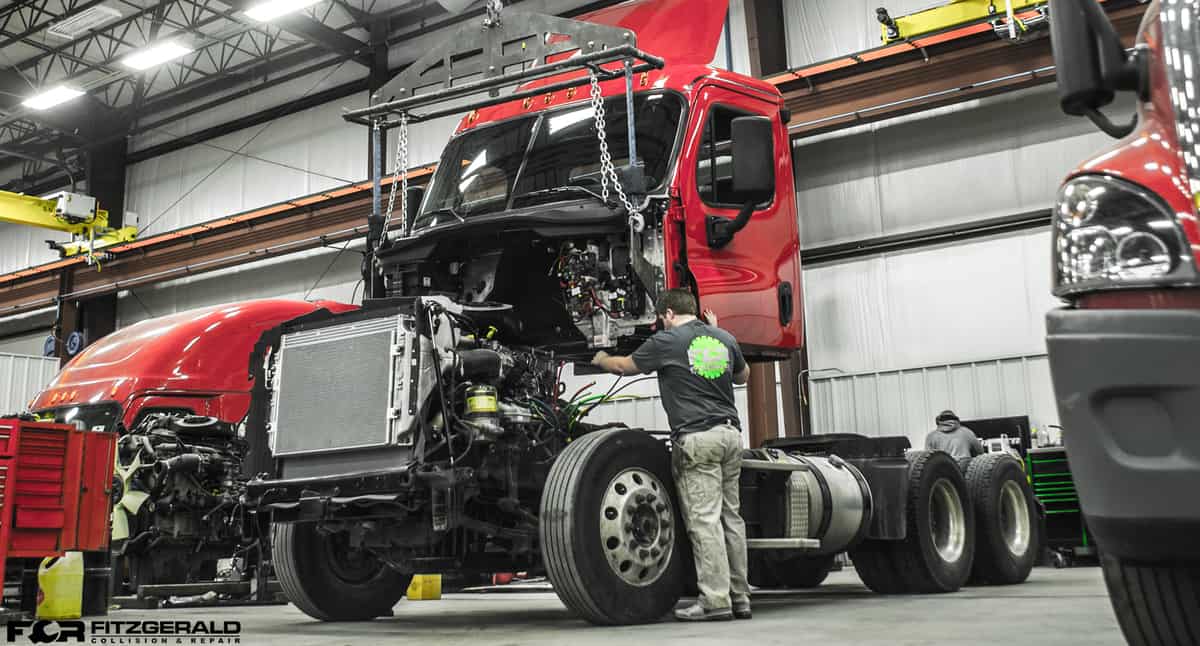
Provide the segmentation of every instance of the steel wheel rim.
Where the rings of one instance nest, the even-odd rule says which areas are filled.
[[[660,480],[645,469],[634,467],[620,472],[608,483],[598,511],[600,519],[599,527],[601,547],[611,570],[623,581],[633,586],[641,587],[651,585],[661,577],[671,560],[674,542],[674,520],[671,496]]]
[[[1015,556],[1023,556],[1029,548],[1031,532],[1028,507],[1026,499],[1019,485],[1011,479],[1003,483],[1000,494],[1000,523],[1001,535],[1008,550]]]
[[[942,559],[947,562],[954,562],[960,559],[965,549],[966,529],[965,515],[962,502],[957,490],[947,478],[941,478],[934,483],[930,495],[929,529],[934,548]]]

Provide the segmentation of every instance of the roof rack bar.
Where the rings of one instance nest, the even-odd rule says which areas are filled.
[[[634,74],[664,67],[665,63],[663,59],[645,52],[632,45],[621,45],[609,49],[576,56],[560,61],[418,95],[386,102],[346,112],[342,117],[347,121],[370,126],[374,118],[390,114],[410,113],[409,123],[413,123],[517,100],[571,87],[577,87],[589,83],[589,77],[568,80],[503,96],[490,96],[481,100],[429,113],[414,114],[411,110],[515,84],[541,79],[549,76],[587,69],[599,70],[604,81],[624,75],[624,69],[606,70],[599,66],[612,63],[637,62],[631,69]],[[382,125],[386,128],[394,127],[395,122],[388,121]]]

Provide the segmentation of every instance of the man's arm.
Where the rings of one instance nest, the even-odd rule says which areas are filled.
[[[592,360],[592,364],[611,374],[620,375],[631,375],[640,374],[641,371],[631,356],[618,356],[610,355],[604,351],[598,351]]]
[[[743,366],[741,371],[734,374],[733,379],[734,384],[739,385],[743,385],[748,382],[750,375],[750,367],[748,363]]]

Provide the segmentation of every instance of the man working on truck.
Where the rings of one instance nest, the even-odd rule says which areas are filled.
[[[950,410],[945,410],[938,414],[935,420],[937,427],[927,435],[925,446],[926,450],[939,450],[949,453],[954,459],[974,457],[984,452],[981,442],[970,428],[962,425],[956,414]]]
[[[683,515],[694,551],[700,597],[696,604],[674,611],[677,619],[687,621],[746,619],[751,618],[745,527],[739,512],[739,479],[741,467],[741,433],[733,386],[747,383],[750,370],[733,335],[717,327],[716,316],[710,311],[704,312],[707,323],[697,318],[697,301],[688,289],[664,290],[656,304],[661,329],[630,356],[611,356],[600,350],[591,362],[609,373],[625,375],[657,372],[660,391],[672,432],[672,469],[677,485]]]

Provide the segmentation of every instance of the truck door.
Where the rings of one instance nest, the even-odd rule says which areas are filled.
[[[684,205],[686,264],[696,282],[701,308],[711,308],[719,316],[719,325],[732,333],[750,354],[782,354],[800,347],[800,273],[798,228],[789,140],[780,113],[778,99],[750,88],[736,90],[724,84],[708,84],[697,91],[679,173],[681,198]],[[775,192],[755,205],[746,224],[723,246],[709,244],[709,219],[734,220],[748,199],[733,190],[731,141],[734,119],[747,116],[765,117],[771,119]]]

